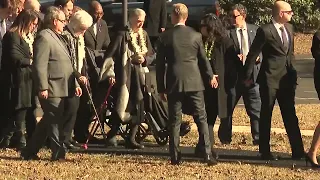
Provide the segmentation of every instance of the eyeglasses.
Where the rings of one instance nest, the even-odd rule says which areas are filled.
[[[231,15],[231,17],[235,19],[240,16],[242,15],[240,14],[238,15]]]
[[[66,20],[56,19],[59,21],[64,24],[66,23]]]
[[[289,14],[293,14],[293,11],[291,10],[289,11],[280,11],[283,13]]]

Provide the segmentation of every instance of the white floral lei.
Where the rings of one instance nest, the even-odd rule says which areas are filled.
[[[32,33],[28,33],[28,35],[23,35],[22,37],[28,45],[30,50],[31,57],[33,57],[33,47],[34,37]]]
[[[134,33],[132,29],[130,27],[129,33],[131,38],[131,42],[134,49],[133,50],[135,54],[146,54],[148,51],[148,49],[146,45],[146,41],[143,34],[143,29],[141,28],[140,27],[137,33]]]
[[[206,54],[208,60],[211,60],[212,56],[211,58],[213,47],[214,49],[214,41],[212,41],[212,42],[209,48],[208,49],[209,43],[207,40],[204,45],[205,50]]]

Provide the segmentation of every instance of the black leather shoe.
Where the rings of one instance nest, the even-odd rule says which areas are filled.
[[[195,150],[194,155],[196,156],[194,157],[203,158],[204,154],[206,154],[204,150],[200,150],[202,149],[196,147]],[[213,148],[211,151],[212,152],[212,156],[216,159],[220,158],[219,157],[218,155],[214,150]]]
[[[23,151],[22,150],[20,157],[21,155],[21,159],[24,160],[40,160],[40,158],[35,154],[29,154]]]
[[[109,139],[107,139],[107,141],[106,146],[109,147],[117,147],[118,145],[118,143],[116,137],[113,138]]]
[[[260,159],[263,160],[278,160],[278,157],[277,157],[270,153],[261,153]]]
[[[204,162],[207,163],[208,166],[212,166],[217,165],[218,162],[217,161],[212,155],[206,155],[204,159]]]
[[[220,140],[221,144],[226,145],[230,145],[231,143],[231,141],[227,140]]]
[[[10,141],[4,138],[3,138],[0,143],[0,148],[5,149],[9,147],[10,143]]]
[[[136,142],[133,142],[129,140],[126,140],[125,143],[125,148],[132,149],[143,149],[144,147],[145,146]]]
[[[64,161],[67,159],[65,158],[66,152],[62,150],[63,151],[59,151],[58,154],[54,153],[52,153],[51,160],[52,161]]]
[[[67,149],[70,150],[78,150],[81,148],[78,146],[74,146],[74,145],[70,143],[66,143],[64,144]]]
[[[181,163],[181,153],[178,153],[177,157],[171,157],[171,165],[180,165]]]
[[[254,146],[259,145],[259,140],[253,140],[253,145],[256,145]]]

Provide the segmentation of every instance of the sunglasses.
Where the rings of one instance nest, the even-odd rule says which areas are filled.
[[[240,16],[242,15],[240,14],[238,15],[231,15],[231,17],[235,19]]]
[[[289,14],[293,14],[293,11],[291,10],[289,11],[280,11],[283,13]]]

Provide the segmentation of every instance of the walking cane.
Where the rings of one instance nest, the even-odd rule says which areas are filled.
[[[102,124],[99,117],[104,108],[107,106],[108,102],[108,100],[107,100],[110,95],[113,84],[111,84],[108,89],[103,104],[101,104],[99,111],[99,113],[96,109],[94,103],[93,105],[93,100],[91,95],[90,93],[87,85],[85,86],[89,96],[89,100],[92,105],[94,111],[95,117],[93,117],[93,120],[95,120],[92,128],[91,129],[88,137],[85,144],[83,146],[84,149],[87,149],[88,147],[87,145],[90,139],[90,138],[94,136],[98,128],[100,127],[101,131],[103,135],[103,137],[107,144],[107,139],[106,134],[105,132]]]

